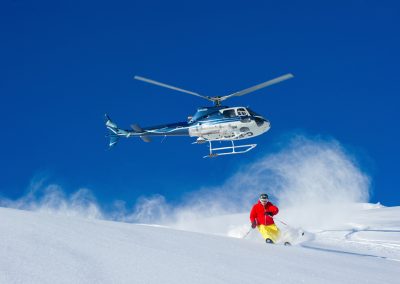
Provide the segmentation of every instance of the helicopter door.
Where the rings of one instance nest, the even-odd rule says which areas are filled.
[[[235,109],[225,109],[227,110],[223,110],[222,115],[223,113],[223,116],[227,118],[231,118],[236,116]]]

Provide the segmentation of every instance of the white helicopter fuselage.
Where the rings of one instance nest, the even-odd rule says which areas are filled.
[[[206,140],[238,140],[245,139],[260,135],[264,133],[270,129],[270,123],[265,123],[261,126],[257,126],[254,121],[244,122],[246,121],[238,121],[236,122],[220,123],[216,125],[211,125],[206,123],[198,126],[193,126],[189,128],[189,135],[192,137],[200,137]]]
[[[227,108],[219,110],[221,116],[212,116],[212,117],[197,121],[189,127],[189,136],[194,137],[199,137],[200,140],[204,139],[205,140],[238,140],[245,139],[260,135],[264,133],[270,129],[270,122],[260,116],[254,119],[248,112],[246,108],[242,107],[235,107],[233,108]]]

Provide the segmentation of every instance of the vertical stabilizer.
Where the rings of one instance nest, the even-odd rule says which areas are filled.
[[[109,147],[113,147],[118,141],[119,140],[119,136],[124,135],[129,135],[127,134],[129,133],[124,130],[119,129],[115,123],[111,121],[110,117],[106,114],[105,117],[106,117],[106,121],[105,124],[107,128],[110,132],[107,136],[110,138],[109,145]]]

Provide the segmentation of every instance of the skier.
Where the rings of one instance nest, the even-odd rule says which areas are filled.
[[[257,226],[257,228],[267,243],[272,244],[274,243],[279,239],[280,231],[277,226],[276,226],[272,217],[278,213],[279,209],[268,200],[268,195],[264,193],[260,195],[258,203],[253,206],[250,213],[250,218],[251,226],[254,230]]]

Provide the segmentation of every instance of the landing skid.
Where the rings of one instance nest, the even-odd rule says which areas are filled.
[[[234,144],[233,140],[231,140],[232,146],[213,148],[212,145],[212,141],[208,141],[209,143],[209,148],[210,152],[209,155],[204,156],[203,158],[211,158],[224,155],[241,154],[245,153],[253,149],[257,146],[257,144],[237,145]]]

